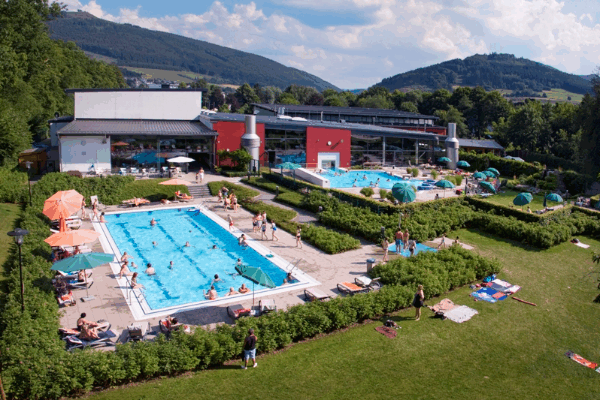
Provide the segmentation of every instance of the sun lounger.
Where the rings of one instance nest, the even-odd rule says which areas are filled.
[[[58,276],[62,278],[69,279],[77,279],[78,274],[77,272],[67,273],[60,271],[56,271]],[[87,277],[90,278],[92,275],[92,271],[90,270],[86,270]]]
[[[357,285],[357,284],[349,282],[343,282],[338,284],[337,285],[337,289],[342,293],[353,295],[359,293],[366,293],[370,291],[371,291],[371,289],[367,287],[362,287]]]
[[[68,336],[79,336],[80,332],[79,328],[61,328],[63,327],[59,328],[59,333],[63,338],[63,339]],[[104,332],[108,331],[111,327],[111,325],[108,321],[104,320],[99,320],[98,322],[97,320],[97,325],[96,330],[99,332]]]
[[[106,332],[98,332],[99,337],[98,339],[88,340],[81,339],[74,335],[68,336],[64,339],[67,343],[67,349],[71,350],[79,348],[84,349],[82,348],[93,347],[91,348],[99,347],[112,346],[116,345],[110,340],[118,335],[112,331],[108,331]]]
[[[105,205],[100,202],[97,195],[93,195],[95,196],[90,196],[91,204],[92,205],[95,203],[93,202],[97,202],[98,208],[98,210],[105,209],[106,207]]]
[[[380,277],[372,279],[365,275],[355,278],[355,283],[359,286],[366,288],[370,288],[372,290],[378,290],[381,288]]]
[[[319,289],[315,288],[309,288],[304,290],[305,298],[308,301],[324,301],[332,298],[332,296],[325,293]]]
[[[136,341],[141,341],[145,340],[146,335],[148,331],[150,331],[150,322],[135,322],[127,327],[128,335],[126,342],[131,341],[129,340]]]
[[[237,319],[243,316],[247,316],[251,315],[252,310],[248,308],[244,308],[241,304],[237,304],[235,305],[231,305],[227,307],[227,312],[230,317],[234,319]]]
[[[92,278],[88,278],[87,281],[88,282],[84,281],[81,282],[76,279],[70,280],[66,280],[65,283],[66,283],[68,288],[71,289],[84,289],[88,288],[88,289],[93,285],[94,281]]]
[[[266,299],[262,300],[262,298],[259,302],[259,305],[260,313],[266,313],[274,311],[278,310],[277,309],[275,302],[273,299]]]
[[[69,293],[65,295],[59,296],[57,296],[57,300],[59,305],[59,307],[65,307],[72,306],[76,304],[76,300],[74,295],[73,295],[72,291],[69,291]]]
[[[189,201],[193,200],[193,196],[191,196],[183,194],[179,194],[175,196],[177,197],[176,198],[181,201]]]

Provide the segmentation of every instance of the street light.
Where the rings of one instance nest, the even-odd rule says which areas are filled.
[[[28,175],[29,193],[30,207],[32,206],[32,194],[31,187],[30,174],[30,170],[32,163],[31,161],[27,161],[25,162],[26,166]]]
[[[6,233],[10,236],[14,237],[16,243],[19,249],[19,264],[20,272],[21,294],[21,298],[22,312],[26,311],[25,310],[24,301],[24,286],[23,277],[22,262],[22,258],[21,247],[23,243],[23,239],[25,235],[29,234],[29,231],[19,228],[14,229],[16,230]]]

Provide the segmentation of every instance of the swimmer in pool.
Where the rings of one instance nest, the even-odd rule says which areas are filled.
[[[152,243],[154,247],[157,247],[158,245],[159,244],[155,241],[152,242]]]
[[[157,222],[153,217],[150,222],[151,227],[152,226],[154,226],[158,223]]]
[[[185,244],[185,247],[191,247],[191,246],[189,242],[188,240]]]
[[[169,269],[173,269],[174,267],[174,262],[172,261],[170,261]]]
[[[223,282],[223,280],[218,276],[220,275],[216,274],[215,273],[214,278],[211,283],[211,285],[212,285],[217,282]]]

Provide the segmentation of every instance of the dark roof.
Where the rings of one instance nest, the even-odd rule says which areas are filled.
[[[73,88],[71,89],[65,89],[65,93],[88,92],[136,92],[169,91],[177,91],[200,92],[208,92],[208,90],[204,88]]]
[[[505,150],[502,146],[493,140],[482,140],[468,139],[458,138],[460,148],[461,147],[465,147],[480,148],[490,149]]]
[[[59,130],[57,134],[62,135],[96,134],[103,135],[156,135],[179,136],[215,136],[218,134],[198,121],[164,120],[114,120],[92,119],[77,119]]]
[[[295,113],[299,112],[319,114],[319,113],[335,115],[339,114],[344,115],[369,116],[384,117],[407,118],[434,119],[436,120],[440,118],[435,116],[425,115],[403,111],[383,109],[368,108],[350,107],[317,106],[313,105],[297,105],[275,104],[266,104],[252,103],[253,106],[277,113],[276,112],[281,108],[285,108],[285,112]]]
[[[256,115],[256,122],[264,124],[267,129],[284,129],[291,130],[296,129],[303,130],[307,127],[316,127],[334,129],[343,129],[350,130],[354,133],[368,135],[387,136],[399,138],[430,140],[440,139],[445,140],[446,136],[428,132],[410,130],[406,130],[380,126],[355,123],[341,123],[337,122],[303,119],[284,119],[273,116]],[[201,114],[200,118],[207,126],[212,127],[212,123],[222,121],[244,122],[245,118],[244,114],[214,112],[210,114]]]
[[[58,116],[60,117],[56,117],[50,120],[48,120],[48,123],[57,123],[66,122],[70,122],[74,120],[74,117],[72,116]]]

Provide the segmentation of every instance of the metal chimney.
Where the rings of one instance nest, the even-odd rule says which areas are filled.
[[[448,123],[447,138],[445,142],[446,147],[446,151],[447,157],[451,160],[448,164],[448,169],[455,169],[457,163],[459,159],[458,152],[459,154],[459,143],[456,137],[456,123]]]
[[[245,126],[246,132],[241,138],[241,146],[245,148],[252,157],[253,161],[252,164],[257,165],[259,160],[260,138],[256,133],[256,115],[245,115]]]

